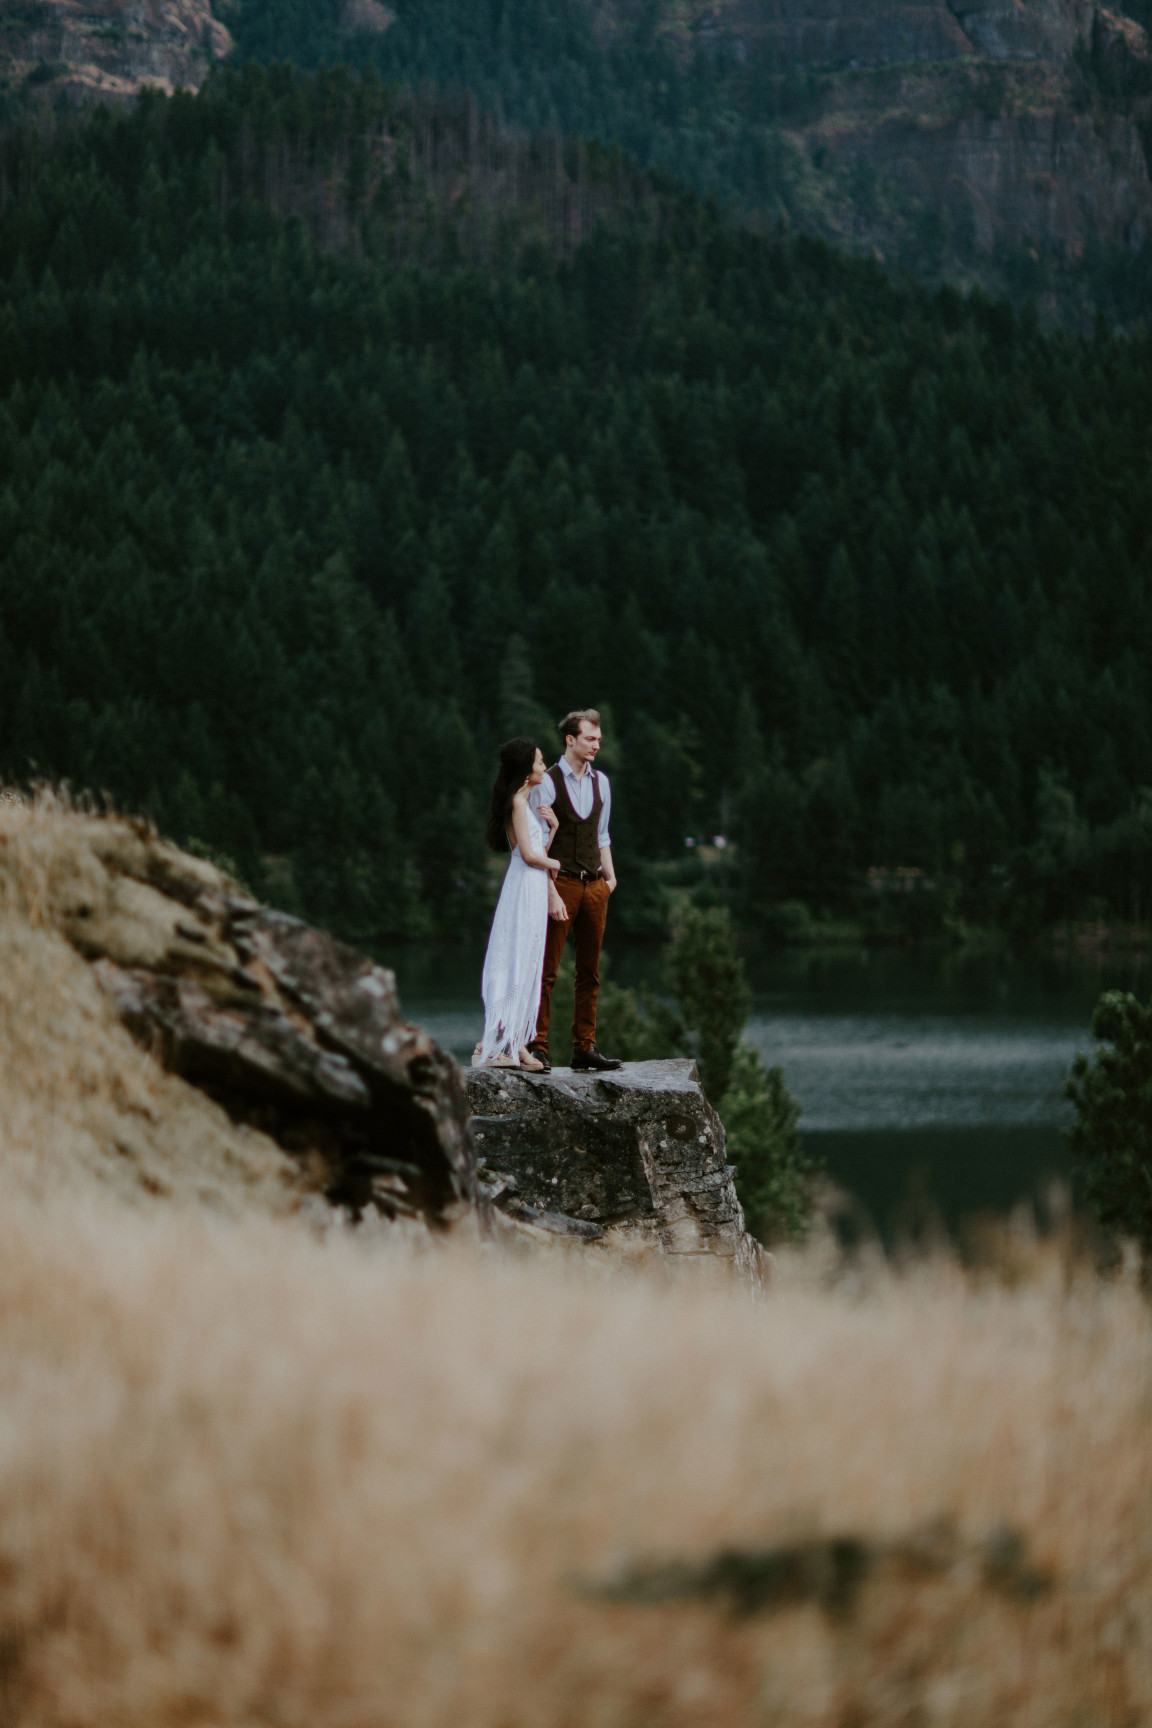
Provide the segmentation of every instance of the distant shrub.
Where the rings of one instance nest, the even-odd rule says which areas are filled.
[[[26,88],[32,89],[51,82],[69,70],[64,62],[51,62],[41,59],[25,77],[24,84]]]
[[[751,998],[727,909],[688,907],[680,914],[667,955],[666,975],[682,1021],[684,1042],[696,1059],[704,1089],[714,1101],[727,1091],[738,1042],[751,1007]]]
[[[766,1068],[759,1053],[742,1042],[734,1054],[729,1088],[717,1107],[726,1131],[728,1157],[736,1168],[736,1185],[748,1230],[761,1241],[804,1240],[811,1224],[814,1185],[820,1166],[804,1149],[798,1129],[801,1106],[786,1084],[781,1066]]]
[[[1077,1054],[1063,1092],[1077,1112],[1069,1136],[1085,1195],[1107,1230],[1137,1240],[1147,1256],[1152,1249],[1152,1004],[1145,1005],[1129,992],[1108,991],[1099,998],[1090,1028],[1100,1047],[1093,1058]]]

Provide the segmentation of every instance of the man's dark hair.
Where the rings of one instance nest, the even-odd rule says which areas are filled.
[[[600,711],[590,708],[579,710],[572,710],[557,723],[562,737],[566,741],[569,736],[578,737],[580,725],[583,721],[599,727],[601,723]]]
[[[507,826],[511,813],[513,797],[532,770],[538,746],[534,741],[520,737],[505,742],[500,748],[500,766],[492,791],[486,823],[486,840],[491,851],[504,854],[510,850],[507,834]]]

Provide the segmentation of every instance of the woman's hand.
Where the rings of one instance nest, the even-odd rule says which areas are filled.
[[[545,858],[545,866],[548,871],[555,873],[559,872],[561,868],[561,861],[549,856]]]

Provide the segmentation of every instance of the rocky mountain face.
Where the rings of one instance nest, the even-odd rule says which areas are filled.
[[[17,0],[0,8],[0,69],[7,86],[65,92],[82,100],[129,101],[145,86],[169,92],[178,87],[198,89],[214,62],[223,58],[233,49],[230,32],[213,14],[208,0]]]
[[[727,39],[739,54],[770,58],[778,67],[833,68],[877,66],[912,61],[941,61],[976,57],[1000,60],[1060,59],[1088,35],[1094,10],[1089,0],[960,0],[953,6],[946,0],[919,0],[912,4],[890,4],[881,0],[721,0],[698,18],[695,31],[718,41]]]
[[[687,65],[696,56],[714,57],[735,109],[772,129],[780,146],[751,197],[763,211],[926,278],[981,281],[993,289],[1044,291],[1045,272],[1075,270],[1086,255],[1130,256],[1152,241],[1152,47],[1140,22],[1083,0],[660,0],[643,14]],[[206,0],[16,0],[0,9],[0,79],[11,91],[65,91],[83,98],[126,101],[144,86],[198,88],[213,63],[229,55],[233,40]],[[344,0],[335,22],[354,59],[396,20],[382,0]],[[640,0],[589,0],[601,38],[629,40],[640,24]]]
[[[793,147],[792,171],[802,182],[809,226],[834,240],[910,266],[918,272],[988,280],[991,255],[1008,246],[1026,258],[1055,257],[1072,264],[1093,247],[1136,251],[1152,237],[1152,48],[1144,28],[1133,19],[1082,0],[923,0],[909,5],[880,0],[713,0],[710,6],[668,13],[667,30],[678,33],[686,56],[693,44],[707,46],[733,68],[745,113],[778,122]]]
[[[830,145],[848,167],[869,169],[923,207],[930,205],[950,216],[954,231],[968,236],[977,253],[992,251],[1000,240],[1059,249],[1076,258],[1091,244],[1116,244],[1135,250],[1152,234],[1152,184],[1140,129],[1129,114],[1080,114],[1054,90],[1048,100],[1035,103],[1008,101],[1001,112],[984,112],[977,106],[961,114],[927,117],[911,112],[889,115],[876,125],[859,124],[831,130]]]
[[[1081,0],[928,0],[920,5],[886,5],[865,0],[734,0],[710,13],[714,34],[733,54],[802,86],[800,111],[781,116],[800,159],[826,193],[825,232],[887,259],[898,257],[922,271],[985,276],[988,258],[1003,247],[1073,263],[1089,249],[1139,249],[1152,235],[1152,180],[1148,171],[1152,126],[1152,49],[1139,22]]]

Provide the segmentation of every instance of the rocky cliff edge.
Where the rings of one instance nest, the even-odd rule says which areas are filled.
[[[213,14],[208,0],[26,0],[0,9],[0,66],[8,83],[100,101],[131,101],[142,88],[151,87],[170,93],[176,88],[199,89],[213,63],[229,55],[233,46],[230,32]]]
[[[727,1274],[754,1290],[761,1288],[767,1257],[747,1231],[726,1158],[724,1127],[703,1094],[693,1061],[669,1060],[625,1064],[619,1072],[589,1075],[560,1067],[547,1076],[494,1067],[465,1073],[476,1146],[478,1193],[496,1221],[507,1219],[536,1235],[587,1249],[589,1256],[627,1263],[660,1260],[677,1274]]]
[[[465,1223],[498,1247],[569,1247],[601,1264],[656,1261],[760,1288],[765,1256],[747,1232],[725,1159],[724,1129],[686,1061],[637,1063],[608,1075],[532,1075],[502,1068],[464,1072],[422,1029],[403,1019],[391,972],[322,931],[257,902],[214,863],[171,846],[146,822],[74,810],[50,794],[31,800],[0,792],[0,1159],[42,1192],[94,1180],[126,1200],[168,1199],[233,1212],[300,1213],[332,1223],[343,1217],[440,1236]]]

